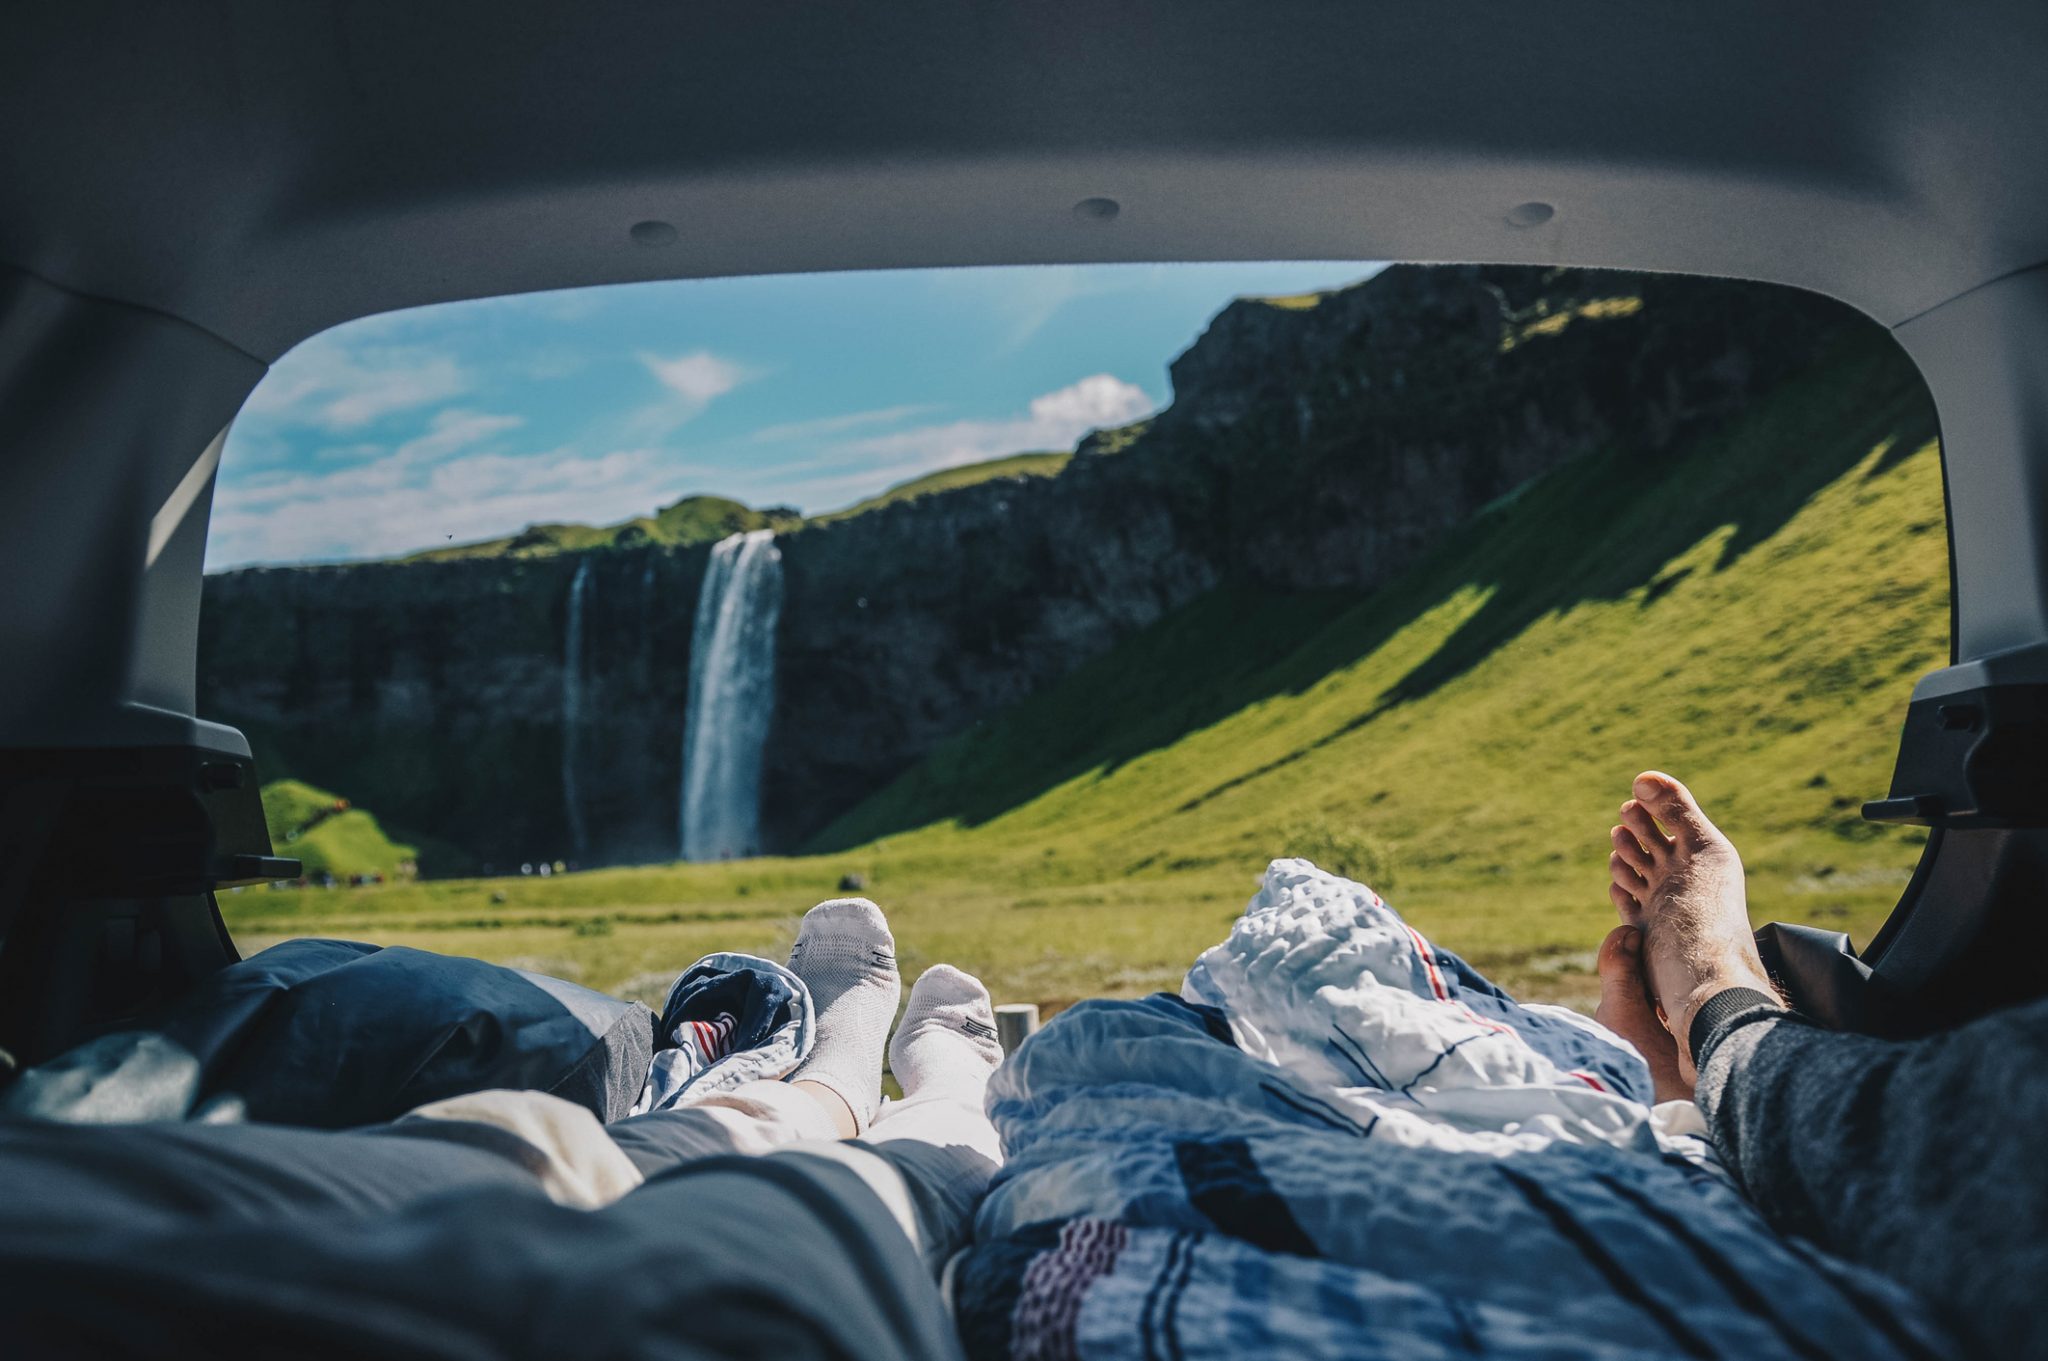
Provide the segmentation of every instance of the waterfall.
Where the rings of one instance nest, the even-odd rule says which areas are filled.
[[[567,600],[564,667],[562,687],[562,785],[573,853],[580,860],[587,857],[587,835],[578,780],[585,702],[585,608],[590,585],[590,563],[587,558],[580,563],[572,579]]]
[[[781,554],[770,529],[729,536],[712,549],[695,616],[685,724],[681,802],[681,855],[691,861],[730,859],[759,853],[760,770],[773,705],[776,632],[782,597]]]

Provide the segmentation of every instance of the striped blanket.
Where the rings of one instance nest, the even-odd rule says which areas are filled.
[[[1369,889],[1290,859],[1276,862],[1227,941],[1200,956],[1178,997],[1085,1002],[1056,1017],[995,1074],[988,1103],[1009,1157],[977,1216],[975,1242],[951,1269],[951,1293],[970,1357],[1026,1361],[1288,1357],[1937,1357],[1950,1348],[1900,1288],[1773,1233],[1730,1185],[1690,1104],[1651,1108],[1649,1073],[1634,1050],[1602,1027],[1561,1009],[1519,1004],[1409,926]]]

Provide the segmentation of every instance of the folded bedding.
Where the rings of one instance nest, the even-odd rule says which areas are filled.
[[[950,1272],[952,1298],[970,1356],[992,1358],[1401,1357],[1937,1357],[1953,1352],[1920,1303],[1896,1285],[1772,1232],[1721,1170],[1690,1103],[1652,1106],[1648,1069],[1631,1045],[1565,1009],[1519,1003],[1408,925],[1373,890],[1296,860],[1277,861],[1227,940],[1200,956],[1177,997],[1085,1002],[1057,1016],[995,1074],[988,1102],[1009,1158],[977,1215],[975,1241]]]

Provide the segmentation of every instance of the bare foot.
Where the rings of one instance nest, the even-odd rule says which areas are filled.
[[[1743,869],[1735,848],[1706,817],[1689,791],[1670,775],[1652,771],[1637,776],[1630,800],[1621,806],[1622,824],[1612,830],[1610,897],[1626,922],[1644,929],[1644,974],[1659,1015],[1674,1040],[1680,1076],[1688,1083],[1695,1077],[1688,1040],[1691,1019],[1701,1002],[1730,987],[1741,986],[1776,995],[1757,952],[1747,914]]]
[[[1602,943],[1597,957],[1602,994],[1594,1018],[1638,1049],[1648,1065],[1653,1081],[1656,1101],[1691,1100],[1694,1095],[1693,1085],[1680,1070],[1677,1044],[1654,1011],[1643,972],[1642,949],[1643,931],[1634,925],[1616,926]]]

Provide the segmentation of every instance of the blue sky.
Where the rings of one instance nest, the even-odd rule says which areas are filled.
[[[224,452],[212,523],[208,567],[381,556],[511,533],[534,521],[617,522],[700,491],[823,512],[939,468],[1028,450],[1068,448],[1090,429],[1130,422],[1168,401],[1166,366],[1232,296],[1328,289],[1369,275],[1377,266],[1354,263],[999,268],[789,276],[634,285],[443,305],[352,322],[305,342],[278,361],[237,419]]]

